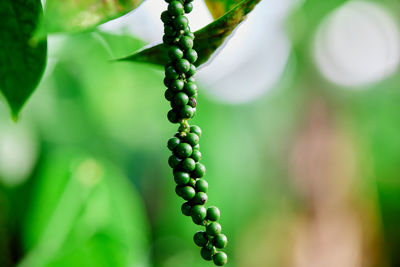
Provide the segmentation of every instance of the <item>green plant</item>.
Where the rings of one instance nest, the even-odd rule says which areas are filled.
[[[201,157],[199,142],[201,135],[201,128],[195,125],[189,126],[188,121],[195,115],[197,103],[197,89],[194,77],[196,70],[195,63],[198,57],[197,53],[193,46],[195,37],[191,31],[184,13],[189,13],[193,10],[192,0],[165,0],[169,3],[167,11],[162,12],[161,19],[164,24],[164,45],[168,50],[169,61],[165,66],[165,76],[164,83],[167,88],[164,96],[171,104],[172,109],[168,113],[169,122],[180,124],[178,131],[168,142],[168,147],[173,153],[169,161],[174,174],[174,179],[177,185],[176,193],[186,201],[182,206],[182,213],[187,216],[191,216],[194,223],[206,227],[206,231],[197,232],[194,237],[195,244],[202,247],[201,256],[206,260],[213,260],[216,265],[221,266],[227,263],[227,255],[223,252],[217,252],[216,248],[224,248],[227,244],[227,237],[221,233],[221,225],[216,222],[221,215],[217,207],[210,207],[207,211],[204,205],[207,200],[207,183],[204,179],[205,167],[200,161]]]

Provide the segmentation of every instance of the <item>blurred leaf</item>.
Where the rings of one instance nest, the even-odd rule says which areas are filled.
[[[0,89],[7,101],[11,109],[12,115],[16,118],[22,107],[34,90],[39,82],[45,68],[47,45],[46,40],[39,43],[33,43],[31,39],[33,33],[36,27],[38,19],[42,11],[40,0],[2,0],[0,3],[0,15],[1,19],[0,28],[0,42],[1,46],[0,53]]]
[[[207,7],[212,15],[214,19],[217,19],[224,15],[226,12],[230,10],[241,1],[239,0],[205,0]]]
[[[47,32],[76,32],[85,30],[89,28],[92,28],[100,24],[124,15],[138,7],[142,2],[142,0],[107,0],[103,1],[97,0],[47,0],[45,7],[45,15],[39,31],[39,36]]]
[[[28,253],[19,266],[118,266],[144,266],[147,258],[148,243],[147,224],[143,207],[141,201],[129,182],[121,173],[108,163],[101,161],[79,152],[62,150],[58,153],[49,155],[49,160],[45,161],[43,170],[39,174],[39,179],[23,235],[24,246]]]
[[[194,33],[195,37],[194,48],[198,54],[198,59],[195,63],[196,67],[206,62],[217,49],[239,24],[245,19],[247,14],[251,12],[256,5],[261,0],[243,0],[241,3],[220,18]],[[144,62],[161,65],[165,65],[169,59],[167,54],[167,50],[163,44],[157,44],[139,51],[127,57],[118,60]]]

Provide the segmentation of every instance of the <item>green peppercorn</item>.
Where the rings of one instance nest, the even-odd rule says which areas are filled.
[[[185,73],[190,70],[190,66],[191,66],[189,61],[185,59],[180,59],[175,62],[175,64],[176,72],[181,74],[184,73]]]
[[[169,78],[164,78],[164,80],[163,81],[165,86],[168,87],[171,85],[172,80],[168,79]]]
[[[171,22],[172,20],[170,14],[169,15],[168,11],[163,11],[161,14],[161,21],[165,24],[167,24]]]
[[[193,150],[200,150],[200,145],[198,144],[195,146],[193,146]]]
[[[184,12],[184,8],[181,2],[177,0],[174,0],[170,2],[168,6],[168,12],[173,16],[178,16],[183,14]]]
[[[186,81],[189,82],[195,83],[193,82],[195,82],[195,78],[193,77],[186,77]]]
[[[206,231],[208,235],[215,236],[221,233],[221,225],[218,223],[216,222],[212,222],[206,226]]]
[[[176,167],[180,164],[181,160],[177,157],[175,155],[171,155],[168,160],[169,165],[171,168],[175,168]]]
[[[196,125],[192,125],[191,127],[190,125],[190,132],[193,133],[197,134],[200,138],[202,133],[202,132],[200,127]]]
[[[208,189],[208,185],[207,181],[206,181],[203,179],[197,179],[196,181],[195,188],[196,192],[202,192],[206,193]],[[207,210],[207,215],[208,213],[208,208]]]
[[[197,219],[195,220],[201,221],[205,220],[206,216],[206,208],[202,205],[197,205],[193,206],[191,211],[191,215],[194,220]]]
[[[193,9],[193,4],[191,3],[185,3],[184,5],[184,9],[185,13],[190,13]]]
[[[196,204],[203,205],[205,204],[208,198],[207,194],[203,192],[197,192],[195,196],[192,201],[192,202]]]
[[[184,82],[182,80],[178,79],[172,81],[170,86],[172,90],[176,92],[181,91],[184,87]]]
[[[165,95],[166,100],[171,101],[175,95],[175,94],[171,89],[167,89],[165,92],[164,97]]]
[[[191,64],[188,71],[186,71],[186,75],[189,77],[190,77],[194,75],[195,75],[197,69],[196,68],[194,64]]]
[[[227,256],[224,252],[220,251],[218,252],[217,253],[213,255],[213,260],[214,264],[218,266],[222,266],[226,264],[227,262]]]
[[[191,118],[193,117],[195,113],[195,109],[192,107],[188,105],[183,106],[180,110],[179,115],[183,118],[188,119],[186,118]]]
[[[183,203],[181,207],[181,211],[185,216],[189,216],[191,215],[191,211],[192,207],[189,202],[184,202],[186,203]],[[179,196],[181,196],[180,194]]]
[[[201,250],[201,257],[206,260],[208,261],[212,260],[213,255],[216,253],[215,248],[214,248],[211,250],[205,247],[204,246]]]
[[[180,165],[181,169],[186,172],[191,172],[195,169],[196,163],[192,158],[187,158],[183,160],[182,161]]]
[[[175,188],[175,192],[178,196],[182,197],[182,194],[183,190],[182,192],[183,186],[181,186],[177,185]]]
[[[189,100],[189,98],[185,93],[181,92],[178,93],[174,96],[173,101],[174,105],[179,106],[183,106],[187,104],[188,104]]]
[[[180,139],[176,137],[173,137],[169,139],[167,145],[168,149],[172,151],[180,144]]]
[[[185,158],[189,157],[192,153],[192,146],[191,146],[187,143],[181,143],[176,147],[175,151],[178,157],[182,159]]]
[[[208,237],[207,234],[203,231],[200,231],[196,232],[193,238],[194,240],[194,242],[197,246],[202,247],[206,245],[208,241]]]
[[[194,96],[197,92],[197,87],[193,82],[189,82],[185,84],[184,85],[184,89],[183,89],[185,93],[189,96]]]
[[[227,237],[223,234],[219,234],[215,236],[212,241],[213,245],[217,248],[221,249],[225,248],[228,242]]]
[[[177,60],[182,58],[183,56],[184,55],[182,50],[181,50],[177,47],[176,46],[172,46],[170,49],[169,47],[168,54],[171,60]]]
[[[207,208],[207,219],[211,221],[215,221],[219,220],[220,216],[220,212],[218,208],[214,206]]]
[[[190,175],[188,173],[184,172],[181,172],[179,171],[174,173],[174,178],[175,182],[179,185],[186,185],[190,180]]]
[[[199,162],[201,159],[201,152],[198,150],[193,150],[191,157],[195,162]]]
[[[182,188],[182,198],[186,200],[190,200],[194,198],[196,192],[195,192],[194,188],[193,188],[189,186],[186,186]]]
[[[179,75],[172,66],[170,66],[166,69],[165,74],[168,79],[169,79],[173,80],[178,79]]]
[[[188,19],[184,16],[177,16],[173,21],[173,25],[175,29],[180,30],[181,30],[185,29],[188,25]]]
[[[192,147],[198,144],[199,142],[199,136],[197,134],[193,133],[188,133],[185,138],[185,142],[189,143]]]
[[[206,171],[205,166],[202,164],[198,162],[196,164],[195,170],[193,172],[193,176],[196,178],[200,178],[204,176]]]
[[[172,123],[177,123],[179,121],[179,117],[177,113],[172,109],[168,112],[167,116],[168,120]]]
[[[182,50],[185,51],[186,51],[192,48],[193,46],[193,39],[188,36],[183,36],[179,41],[179,45]]]
[[[185,58],[191,63],[193,63],[197,60],[198,56],[197,52],[194,49],[190,49],[185,52]]]
[[[171,37],[176,35],[177,31],[174,28],[174,27],[167,25],[165,26],[164,27],[164,31],[165,35],[170,36],[171,36]]]

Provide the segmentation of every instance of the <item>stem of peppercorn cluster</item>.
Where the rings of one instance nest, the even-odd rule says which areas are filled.
[[[167,11],[162,12],[161,19],[164,23],[164,31],[163,42],[168,51],[169,61],[165,66],[165,76],[164,83],[167,88],[165,98],[171,102],[172,109],[167,113],[168,120],[172,123],[179,123],[178,133],[168,140],[168,148],[173,152],[167,161],[173,170],[174,180],[177,185],[175,189],[176,193],[186,201],[181,208],[183,214],[191,217],[194,223],[206,227],[205,231],[198,231],[194,236],[194,241],[201,249],[201,257],[206,260],[213,260],[216,265],[221,266],[227,263],[227,256],[224,252],[216,250],[225,248],[228,242],[226,236],[221,233],[221,225],[217,222],[221,216],[218,207],[210,207],[206,209],[204,205],[207,201],[208,197],[206,193],[208,189],[208,183],[203,177],[206,171],[205,167],[200,161],[202,156],[200,151],[199,140],[201,133],[200,127],[194,125],[190,126],[188,122],[195,115],[197,103],[197,88],[194,77],[196,70],[195,63],[198,57],[197,53],[193,48],[194,35],[188,25],[188,19],[183,15],[193,10],[192,0],[165,0],[169,3]]]

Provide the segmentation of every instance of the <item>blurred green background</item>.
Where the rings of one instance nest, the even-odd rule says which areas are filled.
[[[400,136],[400,99],[398,63],[400,50],[399,5],[396,1],[284,1],[288,7],[279,15],[278,1],[264,0],[229,42],[238,46],[227,46],[199,71],[198,113],[192,122],[202,128],[201,148],[210,188],[208,205],[218,206],[222,213],[221,224],[228,239],[229,266],[314,267],[400,266]],[[11,121],[5,104],[0,105],[0,266],[34,267],[39,266],[144,266],[171,267],[212,265],[200,259],[199,250],[192,241],[193,234],[201,229],[180,213],[181,200],[175,195],[172,174],[167,162],[169,154],[165,143],[177,129],[167,121],[168,102],[164,98],[163,73],[161,68],[146,64],[111,61],[142,47],[149,39],[125,30],[118,32],[109,28],[91,32],[50,36],[48,65],[42,82],[24,109],[17,124]],[[263,16],[275,17],[275,27],[264,28]],[[219,62],[235,63],[236,67],[217,67]],[[288,47],[281,57],[276,57],[282,47]],[[275,39],[278,29],[285,35]]]

